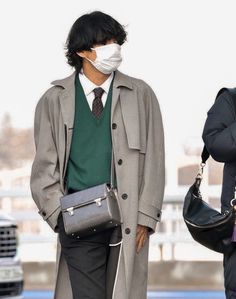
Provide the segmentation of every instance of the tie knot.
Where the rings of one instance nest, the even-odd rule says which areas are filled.
[[[101,98],[103,93],[104,93],[104,92],[103,88],[99,87],[94,89],[93,90],[93,91],[95,95],[95,97]]]

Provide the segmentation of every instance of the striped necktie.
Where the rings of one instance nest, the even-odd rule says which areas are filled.
[[[104,92],[104,90],[100,87],[93,89],[93,91],[95,95],[95,97],[92,104],[92,113],[98,118],[99,118],[103,110],[103,104],[101,98]]]

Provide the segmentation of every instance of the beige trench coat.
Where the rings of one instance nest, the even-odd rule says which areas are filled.
[[[151,87],[142,80],[127,75],[117,70],[115,73],[111,111],[111,130],[117,180],[118,197],[122,215],[122,240],[119,251],[119,257],[116,263],[116,274],[112,298],[106,299],[147,299],[147,284],[149,239],[151,234],[155,232],[157,222],[160,221],[164,190],[164,139],[162,119],[158,101]],[[58,233],[57,218],[60,211],[60,197],[68,192],[64,186],[64,177],[70,150],[73,128],[75,102],[74,71],[71,75],[63,79],[51,82],[52,86],[40,97],[35,110],[34,133],[36,153],[32,166],[30,184],[32,196],[38,208],[38,212],[49,225],[55,233]],[[54,299],[72,299],[72,294],[67,265],[61,253],[60,241],[57,235],[56,279]],[[137,224],[145,225],[151,228],[148,238],[140,252],[136,252],[135,244]],[[120,158],[123,163],[116,163]],[[113,123],[117,124],[116,128],[112,127]]]

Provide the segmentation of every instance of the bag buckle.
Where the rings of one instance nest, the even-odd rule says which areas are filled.
[[[201,179],[202,181],[203,175],[203,170],[206,164],[207,163],[202,163],[204,162],[200,163],[199,168],[199,170],[196,178],[199,179]]]
[[[236,198],[233,198],[230,202],[230,204],[231,206],[235,206],[236,204]]]
[[[74,208],[75,207],[70,207],[66,209],[69,213],[70,216],[73,216],[74,214],[74,210],[73,212]]]
[[[96,205],[100,207],[102,205],[101,200],[103,198],[99,197],[101,198],[97,198],[93,201],[97,204]]]

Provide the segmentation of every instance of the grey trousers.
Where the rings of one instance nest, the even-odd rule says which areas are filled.
[[[108,229],[103,232],[84,237],[76,238],[76,236],[68,235],[65,232],[62,214],[60,213],[58,217],[59,237],[61,245],[61,252],[64,256],[68,267],[73,296],[73,299],[106,299],[111,297],[112,286],[106,286],[106,271],[108,263],[111,263],[111,260],[118,259],[118,252],[119,248],[113,252],[109,261],[110,248],[109,244],[111,239],[111,235],[114,229],[115,228]],[[121,233],[120,230],[116,228],[117,232]]]

